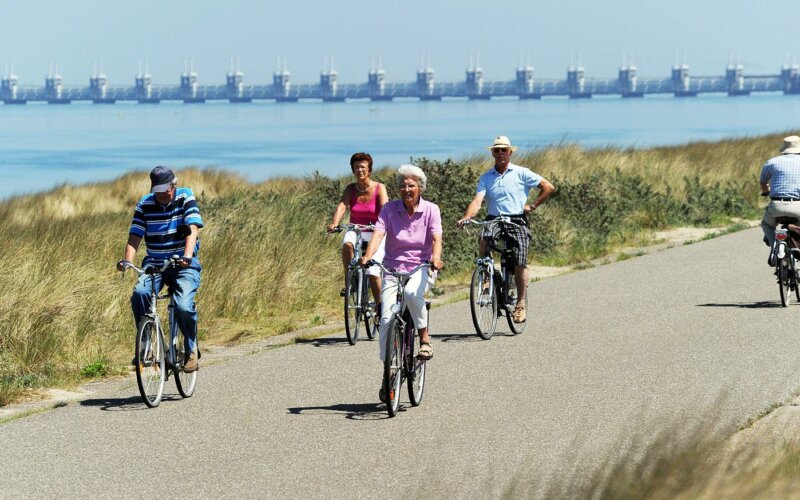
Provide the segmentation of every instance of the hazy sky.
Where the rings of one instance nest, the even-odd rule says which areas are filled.
[[[388,82],[413,82],[422,52],[429,53],[437,81],[462,80],[472,54],[479,54],[486,80],[512,80],[522,52],[527,54],[538,78],[563,78],[572,54],[580,55],[588,76],[615,76],[624,51],[631,52],[642,77],[666,77],[677,52],[683,52],[693,75],[721,75],[730,55],[737,56],[748,74],[776,74],[787,56],[800,56],[800,12],[797,1],[721,0],[562,0],[546,1],[404,0],[277,1],[231,0],[138,0],[132,1],[100,0],[0,0],[0,70],[12,62],[21,84],[42,85],[50,63],[57,64],[66,84],[87,84],[94,64],[101,65],[111,84],[131,85],[140,61],[146,61],[156,84],[177,84],[186,59],[192,58],[202,84],[222,84],[232,56],[238,58],[247,83],[269,83],[278,57],[285,57],[295,83],[316,83],[325,57],[333,55],[340,82],[365,82],[371,58],[380,53]]]

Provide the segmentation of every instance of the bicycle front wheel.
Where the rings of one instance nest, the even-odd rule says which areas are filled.
[[[384,390],[388,412],[390,417],[395,417],[399,410],[400,391],[402,383],[403,361],[402,357],[403,347],[402,333],[396,318],[392,318],[386,340],[386,356],[384,362],[384,376],[383,380]]]
[[[510,330],[515,334],[521,334],[525,329],[527,321],[528,303],[528,293],[525,293],[524,305],[526,313],[526,321],[519,323],[514,322],[513,313],[517,303],[517,288],[515,275],[512,269],[510,272],[510,278],[508,281],[508,287],[507,294],[508,298],[507,303],[507,312],[506,317]]]
[[[788,307],[790,289],[789,291],[790,279],[789,272],[790,268],[786,258],[778,260],[776,267],[776,273],[778,281],[781,303],[783,307]]]
[[[361,312],[358,306],[359,299],[358,294],[358,270],[354,269],[348,272],[348,277],[344,300],[344,312],[346,333],[348,342],[353,346],[357,342],[359,333],[359,324]]]
[[[792,256],[790,260],[791,266],[790,270],[791,280],[791,284],[790,288],[793,288],[794,290],[797,301],[800,302],[800,288],[797,286],[800,285],[800,280],[798,280],[798,274],[797,263],[796,259]]]
[[[186,373],[184,367],[188,354],[186,346],[186,339],[180,328],[173,326],[176,331],[173,340],[176,354],[175,373],[175,381],[178,391],[183,398],[188,398],[192,396],[196,387],[197,371]]]
[[[470,290],[470,308],[474,327],[479,337],[485,340],[489,340],[493,335],[496,328],[497,318],[497,309],[498,305],[496,293],[492,293],[490,285],[492,276],[486,266],[479,266],[475,270],[472,276]]]
[[[142,398],[147,406],[152,408],[158,406],[162,398],[165,378],[165,358],[164,347],[155,319],[146,316],[140,322],[135,343],[136,355],[136,370],[137,384]]]
[[[426,360],[417,359],[418,349],[415,339],[417,332],[410,324],[406,326],[412,330],[410,334],[405,337],[410,340],[410,345],[407,350],[409,354],[406,358],[406,365],[408,369],[408,379],[407,384],[410,401],[412,406],[419,406],[423,400],[426,377]]]

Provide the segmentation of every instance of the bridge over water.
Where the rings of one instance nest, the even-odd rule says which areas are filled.
[[[731,96],[741,96],[756,92],[782,92],[786,94],[800,94],[800,79],[797,65],[785,65],[775,75],[745,75],[743,66],[730,64],[722,76],[690,76],[688,65],[674,65],[668,78],[639,78],[635,65],[625,65],[619,68],[617,78],[587,78],[583,67],[569,67],[565,79],[535,79],[532,66],[518,66],[515,79],[507,81],[485,81],[482,68],[475,66],[468,67],[464,80],[457,82],[439,82],[434,79],[434,72],[430,65],[417,70],[415,81],[400,83],[386,82],[383,69],[371,69],[365,83],[338,83],[336,70],[322,70],[318,84],[294,84],[286,69],[275,71],[272,84],[245,84],[243,72],[229,71],[224,85],[200,85],[197,72],[185,70],[178,85],[155,85],[147,72],[136,75],[133,86],[110,85],[106,75],[96,73],[90,77],[88,87],[63,85],[61,76],[53,73],[46,77],[44,87],[20,86],[16,75],[7,74],[1,79],[0,98],[5,105],[40,101],[55,104],[65,104],[75,101],[88,101],[100,104],[108,104],[120,101],[131,101],[145,104],[166,101],[181,101],[187,103],[201,103],[211,100],[235,102],[250,102],[254,100],[270,100],[282,102],[293,102],[303,99],[314,99],[329,102],[339,102],[352,99],[369,99],[375,101],[386,101],[398,98],[414,98],[424,100],[439,100],[447,98],[489,99],[495,97],[515,96],[521,99],[539,99],[544,97],[559,96],[577,99],[603,95],[618,95],[624,98],[633,98],[653,94],[671,94],[677,97],[690,97],[705,93],[725,93]]]

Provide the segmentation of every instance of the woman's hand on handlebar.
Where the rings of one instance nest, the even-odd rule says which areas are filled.
[[[442,269],[444,265],[443,261],[440,259],[432,259],[431,263],[431,267],[435,270],[438,271],[442,270]]]

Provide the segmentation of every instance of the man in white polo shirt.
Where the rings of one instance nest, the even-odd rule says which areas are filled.
[[[490,148],[496,165],[479,178],[476,195],[467,208],[462,219],[457,222],[460,227],[479,212],[484,196],[487,200],[488,219],[504,216],[511,217],[513,221],[522,226],[525,230],[514,230],[506,231],[514,241],[515,275],[518,301],[513,316],[514,322],[521,323],[526,321],[525,300],[528,282],[527,261],[527,253],[530,235],[527,225],[527,213],[534,210],[546,200],[555,189],[552,183],[526,168],[510,163],[511,154],[517,149],[506,136],[497,136]],[[532,188],[539,188],[539,194],[532,204],[527,204],[529,193]],[[486,243],[481,239],[480,248],[482,257],[486,254]]]

